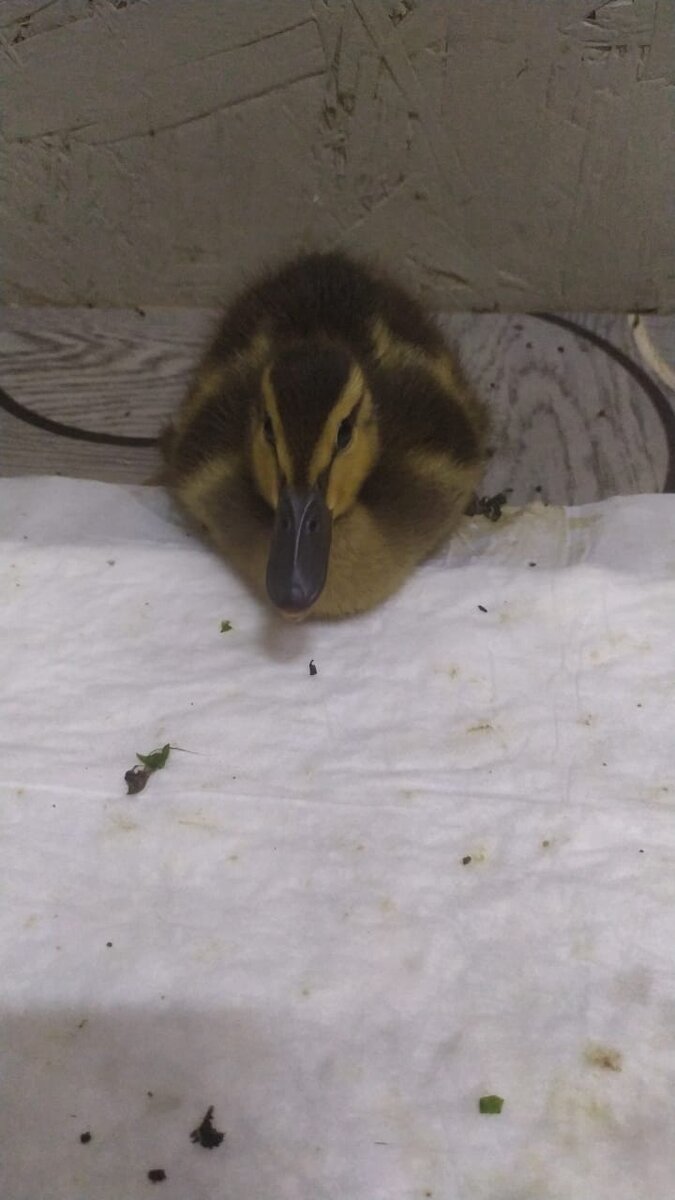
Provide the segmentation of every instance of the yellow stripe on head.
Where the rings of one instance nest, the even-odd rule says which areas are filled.
[[[383,367],[394,370],[407,367],[421,367],[431,374],[446,390],[455,391],[460,384],[450,356],[442,351],[436,355],[430,353],[408,342],[397,339],[381,317],[374,319],[371,329],[371,337],[375,357]]]
[[[214,398],[226,390],[230,381],[235,380],[246,372],[260,370],[270,356],[270,341],[266,333],[259,331],[251,339],[249,343],[230,353],[223,361],[208,355],[197,374],[177,418],[177,428],[181,433],[190,421]]]

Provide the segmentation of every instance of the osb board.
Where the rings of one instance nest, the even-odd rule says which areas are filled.
[[[391,260],[441,309],[672,311],[675,303],[673,196],[675,187],[673,82],[675,78],[675,6],[668,0],[341,0],[52,0],[5,0],[0,12],[6,194],[0,213],[0,234],[5,249],[4,296],[8,302],[109,305],[213,304],[261,261],[298,246],[341,244]]]

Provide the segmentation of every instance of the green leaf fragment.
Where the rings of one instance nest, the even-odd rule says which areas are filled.
[[[230,621],[222,620],[220,626],[220,632],[223,633],[231,631],[233,627]]]
[[[138,760],[151,771],[155,771],[164,768],[167,762],[171,747],[167,742],[160,750],[156,750],[147,755],[137,754]]]
[[[480,1114],[498,1115],[501,1113],[504,1103],[504,1099],[496,1095],[489,1095],[479,1098],[479,1110]]]

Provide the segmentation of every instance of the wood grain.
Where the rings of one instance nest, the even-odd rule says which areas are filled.
[[[551,503],[583,503],[611,495],[663,490],[671,451],[663,421],[642,387],[618,361],[570,330],[554,327],[533,316],[467,314],[448,317],[441,322],[477,389],[489,402],[493,418],[492,445],[495,449],[483,483],[486,494],[508,489],[511,503],[522,504],[537,496]],[[178,403],[217,314],[209,309],[95,310],[27,309],[4,309],[0,334],[0,386],[28,410],[84,429],[120,435],[154,437]],[[100,446],[46,433],[0,410],[0,474],[52,473],[127,482],[148,482],[159,462],[153,447]],[[578,320],[640,363],[629,320],[624,316],[586,316]],[[674,394],[651,372],[665,397],[675,404]]]
[[[658,491],[663,488],[668,462],[668,443],[658,413],[631,377],[611,358],[574,335],[547,325],[534,317],[481,316],[451,317],[444,323],[450,337],[459,348],[465,368],[480,394],[489,398],[493,415],[492,442],[495,452],[485,479],[487,493],[512,488],[511,501],[522,504],[538,495],[549,503],[586,503],[611,495]],[[625,337],[625,322],[616,318],[587,320],[587,324],[616,342]]]

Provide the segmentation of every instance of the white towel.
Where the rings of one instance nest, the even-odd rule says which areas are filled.
[[[19,479],[0,482],[1,759],[0,772],[0,1196],[13,1200],[217,1200],[634,1200],[674,1194],[675,1159],[675,496],[630,497],[572,510],[535,507],[467,522],[447,553],[420,569],[398,596],[368,617],[289,628],[265,611],[216,557],[185,533],[155,490],[51,479]],[[169,742],[176,748],[140,795],[127,796],[124,775],[136,758]],[[223,1144],[207,1150],[189,1137],[210,1107]],[[500,1115],[480,1114],[479,1099],[495,1093],[505,1101]]]

